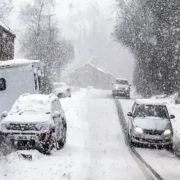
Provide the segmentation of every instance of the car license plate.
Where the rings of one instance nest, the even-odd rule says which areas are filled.
[[[17,140],[27,140],[29,139],[25,136],[17,136]]]
[[[146,135],[145,138],[147,139],[160,140],[163,138],[161,136],[151,135]]]

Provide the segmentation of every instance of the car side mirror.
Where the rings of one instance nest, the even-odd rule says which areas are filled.
[[[129,112],[128,111],[127,116],[132,117],[133,116],[132,113],[133,112]]]
[[[174,115],[170,115],[170,119],[174,119],[176,117]]]
[[[56,111],[54,112],[52,117],[55,118],[57,118],[61,116],[61,113],[58,111]]]
[[[4,111],[1,116],[1,119],[5,119],[3,118],[7,117],[8,113],[7,111]]]

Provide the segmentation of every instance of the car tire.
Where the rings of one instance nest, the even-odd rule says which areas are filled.
[[[65,123],[63,126],[62,132],[62,136],[58,143],[59,144],[59,148],[62,149],[66,143],[66,138],[67,126]]]
[[[40,151],[44,154],[49,155],[50,155],[53,148],[53,140],[51,136],[50,140],[43,144],[42,143],[42,147]]]
[[[166,149],[169,151],[173,151],[173,143],[172,143],[168,145],[167,144]]]

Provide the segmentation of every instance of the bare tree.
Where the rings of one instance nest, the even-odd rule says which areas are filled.
[[[32,59],[36,59],[40,60],[44,62],[46,66],[46,72],[49,78],[52,79],[56,76],[60,76],[60,72],[62,67],[67,63],[74,58],[74,49],[71,43],[65,40],[61,35],[56,22],[54,19],[55,15],[50,12],[51,7],[51,3],[47,0],[37,0],[34,5],[27,4],[21,11],[21,20],[25,27],[25,32],[22,36],[21,41],[21,46],[20,50],[23,54],[25,58]]]
[[[1,20],[6,18],[6,17],[12,9],[13,8],[12,1],[13,0],[0,0],[0,18]]]

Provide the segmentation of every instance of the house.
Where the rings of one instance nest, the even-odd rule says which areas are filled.
[[[7,25],[0,21],[0,61],[8,60],[13,59],[14,59],[14,43],[16,35],[11,31]]]
[[[103,89],[105,90],[112,89],[112,82],[116,81],[115,80],[115,77],[110,73],[103,69],[98,67],[91,62],[89,62],[76,69],[66,77],[62,77],[61,81],[65,81],[66,82],[70,85],[72,86],[76,86],[84,88],[91,86],[97,89]]]

